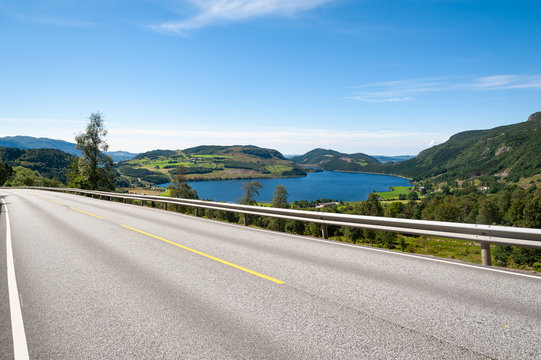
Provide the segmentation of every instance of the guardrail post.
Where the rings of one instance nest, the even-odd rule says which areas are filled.
[[[321,224],[322,238],[324,239],[328,239],[328,231],[327,224]]]
[[[247,214],[243,214],[244,226],[248,226],[248,216]]]
[[[491,257],[490,243],[486,242],[481,242],[481,248],[482,264],[485,265],[492,266]]]
[[[195,208],[194,210],[196,218],[197,217],[199,216],[199,208]]]
[[[126,203],[126,198],[122,198],[122,203],[126,204],[124,203]]]
[[[163,203],[164,212],[165,211],[167,211],[168,205],[167,203]]]
[[[141,206],[144,206],[144,200],[141,200]]]

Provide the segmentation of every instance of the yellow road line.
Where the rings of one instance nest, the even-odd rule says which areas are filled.
[[[70,209],[86,214],[102,220],[104,220],[104,218],[93,214],[76,208],[74,207],[70,207]]]
[[[148,236],[178,247],[183,249],[205,257],[221,263],[235,268],[254,275],[279,284],[284,284],[284,282],[268,276],[229,262],[204,253],[165,239],[145,232],[125,225],[120,225],[125,228]]]
[[[65,204],[61,203],[56,201],[40,195],[38,194],[36,194],[36,196],[45,200],[47,200],[51,202],[55,203],[59,205],[66,206]]]
[[[74,207],[71,207],[62,203],[56,201],[39,195],[36,195],[39,197],[62,206],[66,206],[73,210],[83,213],[88,215],[99,219],[104,220],[104,218],[88,212],[82,210]]]
[[[93,214],[83,210],[75,208],[75,207],[60,203],[57,201],[55,201],[45,197],[45,196],[38,195],[38,197],[42,198],[43,199],[51,201],[49,202],[53,202],[56,204],[69,207],[71,209],[79,212],[84,214],[92,216],[98,219],[105,220],[105,219],[100,216],[96,215]]]

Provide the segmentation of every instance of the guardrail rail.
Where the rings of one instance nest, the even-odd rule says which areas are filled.
[[[141,206],[147,202],[162,203],[165,210],[169,204],[193,207],[197,217],[199,209],[219,210],[244,214],[244,225],[248,225],[248,215],[263,216],[321,224],[323,238],[328,238],[327,226],[332,225],[386,231],[404,234],[434,236],[479,242],[481,246],[482,264],[491,266],[490,244],[508,245],[526,247],[541,248],[541,229],[445,222],[355,215],[341,214],[255,206],[178,198],[97,191],[68,188],[30,187],[17,187],[25,189],[34,189],[95,196],[110,199],[119,199],[125,202],[129,199],[141,201]]]

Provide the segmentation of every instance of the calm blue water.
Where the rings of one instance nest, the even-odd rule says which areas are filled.
[[[289,193],[288,201],[302,200],[333,199],[345,201],[364,201],[372,191],[388,191],[390,186],[408,186],[410,182],[406,179],[385,175],[349,173],[327,171],[323,172],[309,173],[306,177],[269,179],[256,179],[264,186],[260,191],[260,196],[255,199],[261,202],[271,202],[275,188],[279,185],[284,185]],[[196,189],[200,199],[210,199],[215,201],[232,202],[238,202],[244,193],[241,189],[244,182],[249,182],[253,180],[226,180],[189,182],[189,185]],[[168,187],[168,183],[159,186]]]

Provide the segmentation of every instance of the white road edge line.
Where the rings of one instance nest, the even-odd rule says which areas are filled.
[[[16,360],[25,360],[29,359],[28,349],[24,327],[15,273],[13,254],[11,237],[10,220],[7,206],[2,196],[1,202],[5,210],[6,220],[6,247],[7,269],[9,301],[11,317],[12,331],[13,338],[14,358]]]

